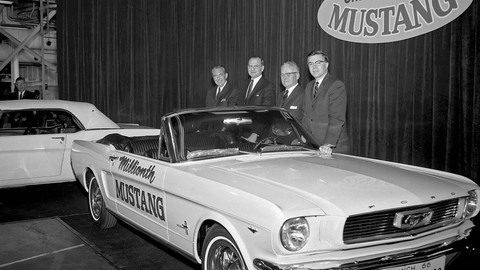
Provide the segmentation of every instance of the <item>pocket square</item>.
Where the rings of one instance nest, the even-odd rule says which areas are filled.
[[[292,106],[294,105],[290,106],[290,109],[297,109],[297,106]]]
[[[225,98],[221,99],[221,102],[226,102],[227,100],[228,99]]]

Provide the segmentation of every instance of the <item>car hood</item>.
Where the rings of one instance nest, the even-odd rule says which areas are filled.
[[[233,158],[202,161],[189,168],[190,172],[202,177],[207,178],[249,193],[269,201],[285,211],[302,208],[307,209],[319,208],[324,214],[331,215],[347,216],[361,213],[433,203],[467,195],[467,186],[472,184],[459,176],[422,168],[376,160],[344,155],[336,155],[329,159],[322,158],[315,154],[269,154],[260,156],[241,156]]]

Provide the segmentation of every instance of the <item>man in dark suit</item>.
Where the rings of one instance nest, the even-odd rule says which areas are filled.
[[[300,76],[299,69],[296,63],[292,61],[288,61],[283,63],[281,67],[281,81],[285,89],[277,98],[276,106],[281,107],[286,109],[299,121],[301,121],[303,116],[304,90],[298,83]]]
[[[263,59],[257,56],[249,58],[248,67],[247,67],[249,75],[251,78],[245,93],[244,98],[245,96],[244,103],[246,105],[271,106],[274,106],[276,102],[276,90],[274,84],[269,81],[263,77],[264,63]]]
[[[9,99],[13,100],[22,99],[37,99],[36,95],[33,92],[26,90],[26,82],[24,78],[22,77],[18,77],[15,82],[15,84],[16,88],[15,88],[14,92],[11,93]]]
[[[258,56],[253,56],[249,59],[247,68],[250,79],[249,83],[244,95],[244,105],[251,106],[275,106],[276,102],[276,90],[274,84],[269,81],[263,77],[264,66],[264,62],[262,58]],[[258,128],[253,128],[250,135],[246,139],[251,142],[256,142],[259,137],[266,131]]]
[[[305,89],[305,96],[304,113],[302,122],[311,134],[317,139],[320,144],[320,153],[330,155],[333,147],[337,153],[348,153],[350,149],[350,144],[346,126],[347,96],[344,83],[329,73],[328,72],[329,58],[323,51],[313,51],[308,55],[307,62],[310,72],[315,79],[308,83]]]
[[[233,85],[227,82],[228,74],[222,65],[212,68],[212,76],[216,86],[208,90],[205,103],[206,108],[207,107],[232,106],[236,106],[240,104],[242,99],[240,91]]]

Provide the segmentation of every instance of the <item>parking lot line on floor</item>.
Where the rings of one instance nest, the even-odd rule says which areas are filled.
[[[37,255],[32,257],[26,258],[8,263],[7,263],[0,265],[0,268],[18,263],[24,262],[29,260],[36,259],[41,257],[46,256],[53,254],[71,250],[77,248],[86,246],[84,244],[80,244],[75,246],[69,247],[62,249],[46,253]]]
[[[57,218],[50,218],[6,223],[0,224],[0,261],[0,268],[5,269],[69,269],[116,269],[111,263],[99,254],[87,243],[68,227],[64,222]],[[82,261],[77,259],[82,257]]]

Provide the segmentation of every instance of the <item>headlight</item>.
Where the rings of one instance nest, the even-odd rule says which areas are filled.
[[[281,229],[280,236],[282,244],[287,250],[292,251],[298,251],[306,245],[309,235],[309,225],[306,219],[302,217],[298,217],[300,218],[295,218],[287,220],[283,225]]]
[[[478,213],[480,209],[479,204],[479,198],[476,190],[474,190],[467,192],[469,193],[469,197],[467,197],[465,207],[465,214],[466,218],[470,218],[476,216]]]

